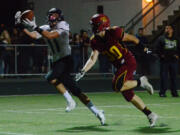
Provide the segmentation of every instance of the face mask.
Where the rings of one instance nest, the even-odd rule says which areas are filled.
[[[52,16],[50,16],[49,19],[49,21],[53,21],[51,22],[56,21],[56,17]]]

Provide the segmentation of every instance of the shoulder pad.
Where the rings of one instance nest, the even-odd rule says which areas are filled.
[[[69,31],[70,30],[69,25],[66,21],[60,21],[57,25],[57,29],[61,29]]]

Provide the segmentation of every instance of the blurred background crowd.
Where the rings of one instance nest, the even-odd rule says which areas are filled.
[[[51,64],[51,55],[49,52],[44,40],[43,39],[35,40],[29,37],[17,27],[9,28],[8,28],[3,24],[1,24],[0,31],[0,74],[15,74],[40,73],[46,73],[48,69]],[[84,65],[87,60],[89,56],[90,36],[86,30],[80,30],[80,32],[78,33],[71,33],[70,31],[69,38],[70,44],[72,48],[72,52],[74,63],[74,72],[78,72],[80,68]],[[106,64],[100,66],[100,71],[103,72],[108,72],[108,68],[106,68]]]
[[[0,26],[0,75],[11,74],[38,74],[47,73],[51,66],[51,55],[45,42],[43,39],[35,40],[29,37],[17,27],[9,28],[2,24]],[[69,38],[70,43],[72,50],[72,54],[74,62],[73,72],[76,73],[80,70],[87,60],[90,54],[91,49],[90,46],[90,38],[91,34],[89,31],[81,29],[78,33],[71,33],[70,31]],[[138,65],[137,70],[137,74],[150,75],[159,74],[157,62],[157,57],[153,55],[144,53],[144,52],[136,47],[130,43],[126,43],[128,48],[132,51],[136,58]],[[111,73],[115,70],[106,58],[106,57],[100,54],[98,59],[97,68],[92,72],[99,73]],[[143,28],[139,28],[137,32],[134,35],[138,38],[145,44],[148,44],[148,38],[144,35]]]
[[[45,69],[47,65],[47,61],[45,57],[47,57],[47,47],[45,46],[40,46],[44,44],[44,41],[42,40],[34,40],[30,38],[25,34],[18,28],[14,27],[12,28],[8,28],[3,24],[1,24],[0,31],[0,74],[14,74],[15,72],[20,74],[22,73],[26,73],[39,72],[37,73],[45,72]],[[34,47],[35,44],[38,44],[38,46]]]

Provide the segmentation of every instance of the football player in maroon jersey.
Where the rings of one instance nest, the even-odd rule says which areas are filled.
[[[125,33],[122,28],[116,26],[112,27],[110,27],[110,21],[108,17],[106,15],[102,14],[96,14],[91,18],[90,23],[94,34],[92,38],[91,39],[91,47],[93,51],[92,52],[90,57],[83,68],[82,69],[75,77],[76,81],[83,77],[86,72],[90,70],[97,60],[99,53],[106,55],[110,62],[117,68],[117,72],[115,74],[113,78],[113,87],[114,91],[119,92],[121,92],[124,97],[127,101],[132,103],[136,108],[140,110],[146,115],[149,120],[150,124],[151,127],[155,125],[158,115],[154,113],[149,109],[148,109],[140,97],[139,97],[134,93],[133,88],[140,86],[144,88],[152,95],[154,91],[152,86],[148,81],[147,77],[143,76],[141,77],[137,80],[133,80],[133,75],[136,69],[136,61],[132,53],[120,43],[124,42],[122,41],[131,41],[140,46],[143,47],[144,51],[149,51],[143,45],[135,36]]]

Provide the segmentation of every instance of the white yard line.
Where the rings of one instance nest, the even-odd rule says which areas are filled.
[[[113,105],[101,106],[97,106],[98,108],[102,108],[100,107],[105,108],[134,108],[134,106],[130,104],[126,104],[128,105]],[[164,103],[160,104],[147,104],[145,105],[154,106],[162,106],[162,107],[171,105],[172,104],[178,104],[176,105],[180,104],[180,103]],[[37,109],[40,110],[44,111],[42,110],[47,111],[45,110],[50,111],[56,111],[57,110],[58,111],[63,110],[64,112],[65,108],[66,107],[62,108],[63,107],[59,108],[52,108],[42,109]],[[80,109],[84,109],[88,107],[78,107],[75,109],[79,109],[78,110]]]
[[[62,107],[58,108],[53,108],[39,109],[30,109],[32,110],[27,112],[32,113],[36,113],[33,111],[41,111],[41,112],[40,113],[44,113],[46,112],[42,112],[43,111],[59,111],[57,112],[61,111],[63,112],[65,111],[65,107]],[[96,106],[99,108],[134,108],[134,106],[130,104],[126,104],[128,105],[112,105],[100,106]],[[161,104],[146,104],[149,106],[154,106],[163,107],[167,106],[175,104],[173,105],[179,105],[180,103],[163,103]],[[19,110],[1,110],[4,112],[22,112],[27,110],[21,110],[17,109]],[[83,110],[88,108],[84,106],[85,107],[77,107],[76,110]]]
[[[33,114],[37,113],[38,114],[42,113],[43,114],[47,112],[38,112],[36,111],[32,112],[34,111],[30,111],[16,110],[6,110],[8,111],[3,111],[6,112],[19,113],[25,113],[32,114],[33,112]]]
[[[87,113],[81,114],[73,112],[71,113],[66,113],[65,111],[63,112],[54,112],[53,114],[59,115],[59,114],[63,115],[67,115],[70,114],[68,115],[81,116],[83,115],[88,116],[93,116],[93,114],[92,113],[88,113],[87,115]],[[32,114],[32,113],[35,114],[44,114],[47,112],[35,112],[21,111],[14,111],[10,110],[5,112],[19,113]],[[142,115],[135,115],[121,114],[121,117],[134,118],[138,118],[136,117],[140,118],[144,118],[146,116]],[[168,119],[180,119],[180,117],[172,116],[159,116],[159,118]],[[118,114],[113,114],[107,113],[109,114],[105,114],[106,116],[113,117],[120,117],[120,115]]]
[[[44,113],[46,112],[42,112],[43,111],[56,111],[60,112],[58,111],[63,112],[65,111],[65,107],[61,107],[59,108],[54,108],[40,109],[31,109],[31,111],[28,111],[29,113],[36,113],[33,111],[41,111],[41,112],[38,112],[40,113]],[[96,106],[99,108],[134,108],[134,106],[130,104],[128,105],[115,105],[101,106]],[[1,110],[4,112],[21,112],[25,111],[28,112],[26,111],[28,110],[21,110],[17,109],[19,110]],[[164,107],[165,106],[169,106],[165,104],[164,105],[160,104],[146,104],[149,105],[160,106]],[[88,108],[84,106],[85,107],[77,107],[76,110],[83,110]]]
[[[29,111],[27,110],[3,110],[3,112],[21,113],[32,114],[44,114],[48,112],[46,111],[53,111],[53,114],[57,114],[66,115],[70,113],[66,113],[65,110],[65,108],[48,108],[46,109],[38,109]],[[110,105],[106,106],[96,106],[99,108],[133,108],[135,107],[131,105],[127,106],[129,105]],[[147,104],[153,106],[159,106],[157,107],[163,106],[161,107],[168,106],[174,104],[175,104],[179,105],[180,103],[166,103],[162,104]],[[140,117],[144,117],[144,115],[122,115],[120,116],[127,117],[133,117],[135,118]],[[180,119],[180,117],[172,116],[158,116],[161,118],[166,118],[170,119],[168,118]],[[69,114],[71,115],[78,115],[76,116],[85,115],[92,115],[91,113],[87,114],[81,114],[73,112],[71,113]],[[109,113],[105,115],[110,116],[115,117],[120,115],[118,114],[109,114]],[[77,107],[76,110],[83,109],[87,109],[87,107]],[[57,112],[54,112],[55,111]]]
[[[16,133],[8,132],[0,132],[0,135],[34,135],[32,134],[20,133]]]

